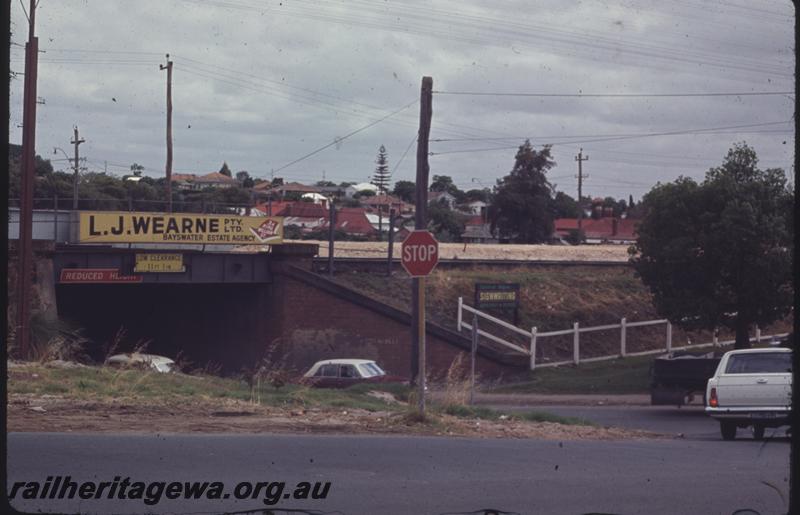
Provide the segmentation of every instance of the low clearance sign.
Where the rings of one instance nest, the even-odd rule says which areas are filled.
[[[84,243],[167,243],[243,245],[248,244],[278,244],[283,242],[283,217],[249,217],[228,215],[180,214],[129,212],[80,212],[79,242]]]

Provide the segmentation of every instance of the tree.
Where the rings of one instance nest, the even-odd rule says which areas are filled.
[[[556,164],[551,158],[550,147],[546,146],[538,153],[527,139],[524,144],[520,146],[515,158],[515,164],[510,174],[498,180],[493,200],[490,206],[489,215],[492,232],[498,231],[502,239],[509,238],[519,243],[539,243],[548,241],[554,230],[552,188],[544,174]]]
[[[255,181],[251,176],[250,178],[249,172],[243,170],[236,173],[236,178],[237,180],[243,188],[251,188],[255,185]]]
[[[372,184],[378,187],[378,194],[385,194],[388,190],[389,183],[391,175],[389,171],[388,160],[385,147],[381,144],[376,161],[377,165],[373,177]]]
[[[228,177],[232,177],[232,173],[227,164],[227,162],[223,162],[223,164],[219,171],[219,173]]]
[[[364,189],[366,190],[361,190],[357,192],[353,195],[353,198],[357,199],[370,197],[376,195],[376,192],[372,190]]]
[[[472,189],[465,192],[466,202],[481,201],[488,204],[490,202],[491,190],[488,188],[481,189]]]
[[[314,184],[318,187],[330,187],[332,188],[337,186],[334,182],[325,180],[320,180]]]
[[[401,180],[396,182],[392,191],[392,194],[405,202],[413,204],[415,202],[416,186],[414,182]]]
[[[559,191],[555,195],[553,203],[554,215],[555,218],[578,218],[579,214],[579,208],[576,200],[567,194]]]
[[[465,228],[463,216],[451,210],[443,203],[434,202],[429,205],[427,214],[429,219],[429,226],[439,242],[451,242],[460,240],[461,235]]]
[[[447,192],[452,194],[453,190],[457,189],[451,177],[447,176],[433,175],[429,189],[430,191],[435,192]]]
[[[674,323],[687,329],[732,328],[736,334],[736,348],[749,348],[749,331],[754,324],[763,326],[787,316],[793,305],[793,221],[794,195],[781,169],[758,170],[756,152],[742,142],[730,149],[722,165],[708,171],[701,185],[682,177],[672,183],[656,185],[640,202],[644,215],[638,226],[638,241],[630,250],[632,262],[639,276],[652,292],[657,310]]]

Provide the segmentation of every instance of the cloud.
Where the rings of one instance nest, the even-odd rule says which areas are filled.
[[[81,150],[94,163],[112,162],[114,171],[131,162],[146,163],[148,174],[160,175],[165,158],[165,72],[158,69],[169,52],[173,62],[175,170],[201,172],[218,169],[222,161],[261,176],[382,117],[419,97],[421,76],[433,76],[436,91],[579,93],[646,93],[793,90],[793,12],[790,5],[681,4],[635,0],[571,3],[557,1],[400,3],[302,2],[258,4],[249,0],[203,1],[177,0],[124,3],[87,0],[83,2],[41,4],[37,14],[40,43],[39,93],[47,102],[38,109],[37,142],[40,154],[55,146],[67,148],[75,123],[86,141]],[[525,136],[548,136],[563,143],[552,148],[558,165],[551,173],[567,192],[573,190],[574,156],[582,144],[589,155],[587,189],[592,194],[626,196],[632,189],[637,197],[657,180],[672,180],[680,174],[701,178],[707,168],[719,163],[733,142],[745,139],[754,145],[764,166],[791,166],[794,133],[764,131],[791,129],[790,125],[736,132],[566,144],[569,135],[639,134],[705,127],[720,127],[789,119],[794,99],[779,97],[634,99],[501,97],[438,94],[434,95],[432,137],[471,141],[431,143],[431,151],[512,147],[502,150],[431,156],[432,173],[452,176],[461,187],[475,187],[474,177],[490,185],[512,167],[515,148]],[[392,169],[416,136],[419,106],[415,106],[280,172],[287,180],[313,181],[325,176],[333,181],[362,180],[371,175],[378,146],[386,144]],[[11,141],[20,141],[22,79],[11,83]],[[12,5],[14,40],[21,44],[26,23],[18,5]],[[413,179],[415,154],[412,146],[394,179]],[[23,68],[19,47],[12,47],[12,70]],[[509,141],[475,139],[511,136]]]

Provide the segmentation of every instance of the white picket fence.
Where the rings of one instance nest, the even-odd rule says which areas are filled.
[[[672,324],[666,319],[630,322],[624,316],[619,323],[598,326],[582,327],[576,321],[571,329],[543,332],[539,332],[536,326],[528,331],[465,304],[460,296],[458,302],[457,328],[459,332],[463,329],[472,331],[473,325],[465,321],[464,313],[472,314],[474,320],[485,319],[525,338],[530,343],[527,348],[490,333],[480,328],[480,322],[478,322],[478,335],[529,357],[531,371],[538,367],[550,367],[571,364],[577,365],[583,362],[595,362],[615,359],[628,356],[637,356],[659,354],[672,351],[708,347],[719,347],[732,345],[736,340],[719,341],[715,335],[713,342],[680,346],[676,347],[672,345]],[[581,359],[580,354],[580,335],[587,332],[620,329],[620,353]],[[650,326],[665,324],[665,333],[664,346],[657,349],[629,353],[626,348],[627,328]],[[569,360],[536,364],[536,349],[538,341],[542,338],[566,335],[573,334],[573,358]],[[763,340],[786,337],[788,333],[769,335],[762,335],[758,327],[754,338],[749,338],[751,342],[759,343]]]

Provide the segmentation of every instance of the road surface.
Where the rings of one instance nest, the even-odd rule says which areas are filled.
[[[540,411],[558,415],[582,418],[603,426],[610,426],[651,431],[671,436],[700,440],[721,440],[719,423],[705,414],[702,406],[684,406],[680,408],[673,406],[633,406],[629,405],[599,406],[554,405],[540,406],[513,406],[497,404],[490,404],[486,407],[509,413],[519,413],[529,411]],[[786,427],[774,429],[768,427],[765,433],[766,437],[785,437]],[[739,428],[737,438],[743,439],[752,438],[752,430]]]
[[[331,481],[327,500],[281,501],[273,508],[313,509],[323,513],[360,514],[433,514],[469,512],[489,508],[520,514],[598,513],[732,514],[736,509],[751,508],[762,514],[786,513],[788,509],[780,496],[788,497],[789,441],[783,438],[765,444],[744,439],[732,442],[673,439],[621,441],[564,441],[378,436],[61,434],[55,433],[11,433],[8,440],[8,487],[17,482],[45,481],[47,476],[70,475],[73,481],[112,481],[116,475],[135,481],[224,481],[227,493],[239,482],[284,481],[293,485],[301,481]],[[146,507],[141,500],[27,500],[16,497],[13,505],[26,511],[154,513],[198,513],[267,509],[262,499],[238,500],[232,499],[168,500]]]

